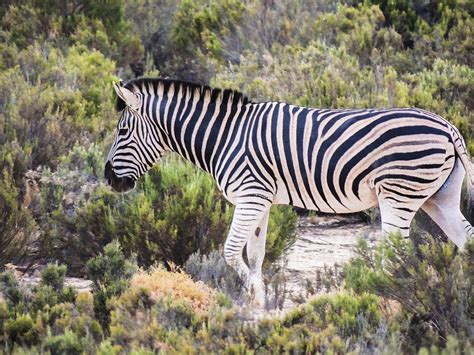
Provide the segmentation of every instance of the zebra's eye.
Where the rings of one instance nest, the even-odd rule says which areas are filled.
[[[119,135],[126,135],[128,131],[129,130],[125,128],[121,128],[119,131]]]

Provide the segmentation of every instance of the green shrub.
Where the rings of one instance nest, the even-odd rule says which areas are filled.
[[[238,34],[238,25],[242,21],[246,8],[241,0],[214,0],[194,1],[184,0],[177,5],[169,31],[168,39],[170,54],[175,60],[164,63],[155,60],[158,69],[165,74],[171,72],[183,79],[199,81],[206,83],[214,73],[214,66],[216,62],[221,62],[232,57],[235,46],[240,44],[241,40]],[[187,69],[183,71],[183,63]]]
[[[374,47],[378,47],[387,45],[380,40],[383,35],[380,31],[385,17],[378,6],[360,6],[356,8],[348,6],[340,6],[335,13],[327,13],[317,18],[314,24],[314,30],[325,43],[334,45],[337,47],[344,47],[348,49],[349,53],[358,57],[360,62],[364,64],[369,62]],[[395,49],[401,49],[401,43],[389,43],[395,45]]]
[[[111,337],[114,344],[120,345],[122,351],[129,351],[135,347],[143,347],[151,351],[182,352],[193,351],[215,353],[237,351],[241,352],[276,353],[286,352],[303,353],[333,352],[342,353],[364,349],[371,352],[382,349],[388,333],[380,333],[384,328],[384,322],[381,316],[379,298],[373,295],[356,296],[348,293],[317,298],[287,314],[283,319],[266,319],[247,325],[235,310],[220,306],[212,291],[197,283],[190,282],[189,277],[180,273],[172,273],[158,269],[148,273],[138,274],[134,278],[129,289],[113,302]],[[215,301],[202,307],[210,299]]]
[[[7,340],[13,343],[23,344],[28,346],[38,341],[38,335],[34,328],[34,324],[33,320],[29,314],[20,315],[13,319],[9,319],[5,322],[4,327],[4,331],[7,337]]]
[[[20,47],[25,47],[29,44],[31,44],[36,40],[41,38],[42,32],[46,30],[49,26],[47,26],[43,23],[38,10],[27,5],[23,5],[17,6],[13,5],[8,8],[8,10],[1,19],[1,27],[7,32],[10,41]]]
[[[64,265],[53,264],[49,264],[41,271],[41,285],[49,286],[56,292],[60,291],[64,286],[64,281],[67,269],[68,268]]]
[[[115,123],[108,119],[114,113],[112,92],[108,90],[111,82],[117,78],[113,74],[116,64],[96,51],[89,51],[85,48],[71,47],[64,53],[50,45],[36,43],[14,54],[17,62],[10,68],[0,71],[0,100],[7,103],[0,108],[0,142],[8,150],[2,151],[2,155],[11,154],[5,161],[10,163],[11,174],[17,187],[21,186],[21,181],[27,167],[36,169],[40,165],[55,168],[62,156],[77,143],[87,146],[112,128]]]
[[[104,166],[104,154],[97,144],[92,144],[87,148],[81,145],[75,144],[67,155],[62,156],[59,168],[60,170],[71,171],[77,170],[90,178],[103,176]]]
[[[265,266],[267,267],[281,256],[283,252],[293,245],[296,239],[297,215],[291,206],[275,206],[271,208],[268,227],[266,243]]]
[[[0,273],[0,291],[4,298],[8,301],[10,305],[18,305],[21,300],[22,295],[20,287],[18,282],[12,272],[8,271],[3,271],[5,272]]]
[[[233,208],[225,202],[214,181],[208,174],[177,158],[164,159],[140,181],[136,191],[126,195],[115,194],[97,184],[93,176],[77,172],[73,173],[68,172],[67,167],[73,164],[82,166],[85,171],[96,171],[100,169],[96,164],[102,154],[93,150],[86,152],[75,149],[63,161],[59,171],[52,174],[44,173],[42,194],[44,201],[50,201],[44,206],[50,217],[43,227],[50,233],[42,249],[67,264],[70,270],[75,273],[82,272],[85,260],[100,252],[104,246],[115,238],[120,241],[124,254],[128,256],[136,254],[139,265],[149,266],[157,262],[172,262],[182,266],[193,252],[199,251],[205,254],[217,249],[224,243],[232,216]],[[296,214],[289,206],[279,206],[272,209],[267,236],[267,264],[275,261],[295,239],[296,221]]]
[[[94,284],[94,310],[96,317],[104,329],[107,330],[110,322],[110,306],[107,301],[112,297],[117,296],[124,292],[128,284],[130,279],[137,268],[133,262],[125,258],[119,243],[115,241],[105,246],[103,255],[100,255],[87,262],[87,274]]]
[[[67,329],[63,334],[55,336],[48,336],[45,340],[45,349],[52,354],[72,354],[82,354],[84,351],[84,346],[81,341],[75,333]]]
[[[122,293],[128,284],[128,281],[132,276],[136,270],[136,266],[134,262],[129,260],[124,257],[120,244],[116,241],[109,244],[104,247],[104,253],[88,261],[87,266],[87,272],[88,278],[92,280],[96,289],[99,289],[104,287],[108,289],[111,295],[118,295]]]
[[[31,239],[30,234],[33,229],[33,222],[30,212],[23,209],[19,201],[20,198],[18,189],[15,186],[10,174],[6,171],[0,172],[0,220],[2,221],[0,225],[0,270],[5,264],[15,262],[21,262],[28,253],[27,247]]]
[[[474,245],[472,239],[466,246],[466,252],[461,253],[456,251],[452,243],[445,244],[430,237],[426,243],[416,244],[410,240],[405,240],[399,235],[393,235],[373,250],[369,248],[366,242],[360,241],[357,248],[358,257],[352,260],[344,269],[346,285],[357,293],[369,292],[399,302],[401,306],[400,325],[404,337],[403,348],[409,352],[434,345],[444,348],[449,336],[456,338],[462,348],[468,351],[474,332],[474,322],[472,316],[474,302],[472,289],[474,270]]]

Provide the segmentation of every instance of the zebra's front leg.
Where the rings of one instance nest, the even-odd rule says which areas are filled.
[[[246,249],[250,272],[249,279],[249,289],[253,296],[257,304],[263,306],[265,302],[265,296],[264,285],[262,277],[262,267],[265,254],[266,238],[269,214],[271,212],[268,210],[261,221],[259,225],[250,236]]]
[[[265,241],[263,237],[263,242],[259,241],[258,245],[252,242],[248,245],[249,260],[251,268],[244,262],[243,255],[243,250],[245,246],[251,239],[256,234],[257,228],[261,229],[259,234],[263,235],[261,226],[264,220],[267,220],[269,211],[271,205],[265,199],[265,203],[257,203],[253,202],[243,203],[238,203],[235,209],[230,231],[224,246],[224,258],[229,265],[234,268],[242,279],[250,292],[255,296],[263,298],[263,284],[261,281],[261,266],[265,251]],[[260,302],[264,300],[255,298],[255,301]]]

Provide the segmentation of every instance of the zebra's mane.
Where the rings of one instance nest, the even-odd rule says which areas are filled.
[[[251,103],[246,95],[238,91],[230,89],[213,88],[209,86],[185,81],[159,78],[140,78],[131,80],[125,84],[125,88],[126,88],[134,92],[142,92],[152,85],[154,92],[157,92],[161,84],[163,87],[163,92],[166,93],[173,84],[175,89],[179,87],[185,90],[188,89],[199,92],[200,95],[204,95],[209,94],[211,98],[211,101],[215,101],[220,97],[233,96],[234,102],[240,102],[243,104]],[[116,104],[116,110],[121,111],[125,108],[126,104],[120,97],[117,97]]]

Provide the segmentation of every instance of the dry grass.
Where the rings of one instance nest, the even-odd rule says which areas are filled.
[[[156,268],[152,268],[148,271],[140,271],[134,275],[131,281],[129,292],[135,292],[146,291],[150,296],[151,300],[158,301],[167,297],[184,301],[189,304],[195,312],[202,312],[206,311],[215,303],[216,297],[216,292],[212,289],[201,282],[193,281],[189,275],[180,270],[176,270],[171,272],[166,270],[161,266]]]

